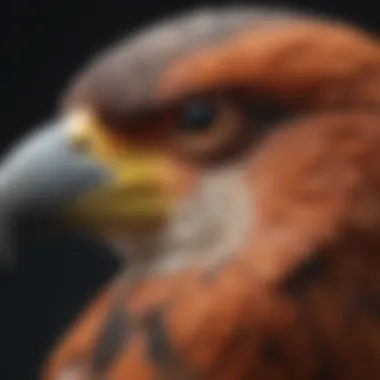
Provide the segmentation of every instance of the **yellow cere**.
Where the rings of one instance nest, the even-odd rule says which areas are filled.
[[[112,221],[129,223],[134,220],[154,218],[164,216],[170,212],[173,204],[173,198],[170,186],[173,180],[173,172],[172,161],[162,153],[144,149],[134,149],[130,146],[115,143],[109,131],[97,122],[95,118],[88,112],[82,112],[72,116],[68,127],[73,146],[86,141],[89,150],[84,153],[111,173],[113,180],[100,187],[92,189],[68,205],[64,213],[78,219],[85,219],[94,223],[100,223]]]

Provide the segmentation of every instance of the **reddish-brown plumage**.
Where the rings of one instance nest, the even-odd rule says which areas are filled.
[[[112,380],[194,379],[233,380],[259,379],[266,380],[380,379],[380,264],[378,231],[380,226],[380,114],[377,109],[380,99],[380,46],[375,39],[349,26],[303,22],[298,25],[289,21],[281,25],[268,25],[263,29],[248,30],[174,61],[159,80],[156,95],[158,103],[181,99],[186,94],[213,89],[224,92],[227,86],[242,89],[254,98],[264,97],[289,105],[296,115],[276,123],[247,159],[246,180],[252,191],[254,221],[249,244],[215,271],[189,269],[175,274],[148,278],[122,304],[126,325],[119,330],[125,337],[106,369],[103,379]],[[42,380],[59,380],[71,366],[83,368],[83,374],[72,378],[76,380],[98,379],[88,372],[104,319],[118,307],[113,300],[118,284],[113,282],[92,304],[53,353],[44,370]]]
[[[235,34],[221,44],[186,55],[172,64],[164,75],[157,96],[161,101],[187,96],[187,94],[198,93],[211,88],[221,89],[235,87],[243,89],[257,97],[267,97],[299,106],[336,106],[353,102],[363,102],[363,97],[368,97],[368,92],[378,97],[378,87],[372,83],[372,89],[368,89],[368,78],[378,81],[378,69],[380,58],[377,41],[363,32],[344,25],[316,22],[289,23],[269,24],[264,27]],[[355,93],[347,93],[348,90],[356,89]]]

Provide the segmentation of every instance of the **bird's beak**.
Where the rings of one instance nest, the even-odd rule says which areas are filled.
[[[171,161],[165,158],[162,153],[148,149],[138,148],[115,140],[111,133],[87,112],[77,112],[63,117],[40,128],[30,136],[22,141],[4,158],[0,168],[0,211],[7,215],[32,214],[54,215],[81,226],[92,228],[115,225],[126,227],[165,218],[172,207],[170,185],[171,171]]]

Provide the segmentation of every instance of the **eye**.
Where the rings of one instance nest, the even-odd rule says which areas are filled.
[[[206,131],[212,127],[216,119],[217,111],[216,106],[211,101],[203,100],[193,100],[186,103],[183,107],[181,111],[181,127],[183,131],[189,132],[200,133]]]
[[[176,135],[176,145],[180,153],[203,162],[219,161],[228,155],[236,151],[241,144],[245,139],[247,132],[245,117],[238,104],[228,97],[211,97],[209,98],[191,99],[181,105],[179,112],[179,119],[177,119],[178,131]]]

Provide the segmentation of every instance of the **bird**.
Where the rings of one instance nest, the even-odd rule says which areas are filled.
[[[90,302],[54,346],[41,369],[41,380],[153,380],[160,379],[267,380],[378,379],[380,375],[380,148],[380,44],[377,36],[354,23],[305,11],[258,5],[200,8],[165,18],[128,34],[89,59],[73,77],[62,92],[55,117],[38,126],[5,155],[0,166],[0,201],[2,205],[2,246],[6,247],[13,221],[30,215],[46,218],[106,244],[119,261],[121,269]]]

